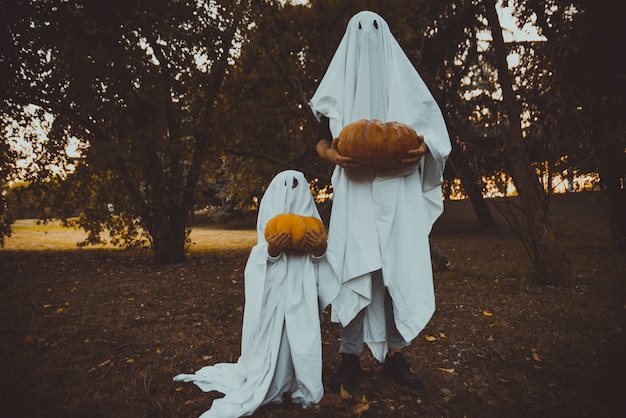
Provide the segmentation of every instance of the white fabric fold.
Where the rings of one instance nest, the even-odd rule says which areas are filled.
[[[265,226],[272,217],[281,213],[293,213],[320,218],[312,197],[308,183],[301,172],[288,170],[280,173],[272,180],[261,202],[257,223],[258,243],[253,247],[244,271],[245,283],[245,303],[242,333],[241,355],[236,363],[225,363],[204,367],[193,374],[181,374],[174,377],[175,381],[192,382],[204,391],[216,391],[226,394],[223,398],[216,399],[209,410],[202,414],[203,418],[214,417],[225,418],[251,415],[258,407],[271,402],[282,402],[283,393],[289,392],[293,401],[305,407],[320,400],[323,395],[322,374],[322,355],[318,295],[319,269],[326,264],[325,257],[314,257],[310,254],[290,252],[275,258],[269,257],[264,232]],[[331,283],[326,290],[328,300],[338,292],[338,286]]]
[[[384,317],[379,304],[384,300],[384,287],[372,288],[371,273],[380,269],[393,301],[396,327],[408,343],[416,337],[432,316],[435,305],[428,237],[433,224],[443,211],[441,188],[445,163],[451,149],[450,141],[442,113],[425,84],[391,33],[385,20],[374,12],[365,11],[357,14],[349,21],[346,31],[317,90],[311,100],[311,107],[317,117],[328,116],[332,136],[337,137],[344,126],[361,119],[377,119],[385,122],[395,121],[407,124],[423,137],[430,151],[417,166],[392,169],[344,168],[337,166],[333,172],[332,183],[334,190],[327,257],[336,281],[341,284],[341,292],[332,302],[332,319],[346,325],[366,306],[364,337],[371,351],[380,362],[387,352]]]

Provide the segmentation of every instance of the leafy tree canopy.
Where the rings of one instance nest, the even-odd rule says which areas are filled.
[[[103,229],[126,232],[128,241],[134,243],[141,239],[139,231],[150,241],[158,259],[165,262],[183,261],[189,214],[193,211],[197,183],[204,165],[220,165],[219,138],[213,127],[216,100],[234,55],[236,43],[245,32],[249,5],[244,1],[112,1],[108,2],[44,0],[36,2],[22,1],[2,2],[1,9],[6,29],[2,33],[2,67],[9,76],[2,80],[2,116],[20,120],[24,106],[34,104],[55,117],[44,147],[49,158],[60,158],[72,134],[86,143],[82,160],[70,180],[59,186],[67,192],[60,198],[77,197],[81,213],[79,224],[90,232],[90,241],[97,242]],[[106,207],[113,202],[117,216],[112,217]]]

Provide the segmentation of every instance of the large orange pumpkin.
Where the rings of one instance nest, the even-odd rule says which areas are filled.
[[[264,232],[266,239],[274,233],[287,232],[291,234],[291,247],[296,250],[307,252],[312,252],[313,248],[306,244],[305,239],[306,232],[310,229],[316,229],[321,232],[326,232],[323,223],[317,218],[310,216],[304,216],[288,213],[276,215],[267,224]]]
[[[337,145],[338,151],[341,155],[350,157],[355,161],[363,165],[382,168],[401,167],[400,160],[406,157],[408,150],[419,148],[423,142],[423,137],[417,134],[414,129],[407,125],[397,122],[384,122],[375,119],[371,120],[363,119],[345,126],[339,135]]]

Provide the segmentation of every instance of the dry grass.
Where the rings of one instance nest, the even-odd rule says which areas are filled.
[[[15,222],[12,226],[12,235],[5,239],[5,250],[56,250],[60,251],[73,249],[77,249],[77,242],[84,240],[87,235],[84,231],[65,227],[55,220],[46,224],[39,224],[36,220],[30,219],[22,219]]]
[[[17,220],[13,225],[11,237],[6,238],[4,249],[9,250],[32,250],[36,251],[47,250],[63,251],[77,249],[77,243],[84,240],[87,235],[84,231],[78,229],[65,227],[60,223],[55,221],[44,224],[40,224],[34,219]],[[236,249],[249,249],[256,243],[256,231],[244,229],[217,229],[213,227],[198,226],[193,228],[190,237],[191,242],[190,251],[195,252]],[[88,250],[95,249],[115,249],[110,245],[83,247]]]
[[[553,223],[563,247],[575,250],[581,246],[610,247],[610,237],[607,233],[608,229],[608,211],[601,197],[595,193],[580,193],[565,195],[554,195],[551,206]],[[17,220],[12,227],[12,235],[5,240],[5,250],[71,250],[77,248],[77,243],[85,239],[86,233],[79,229],[63,227],[57,220],[42,225],[32,219]],[[446,203],[446,210],[435,226],[433,232],[433,238],[453,256],[457,249],[455,243],[459,242],[458,233],[466,233],[471,241],[471,233],[479,230],[479,226],[468,201],[451,201]],[[190,252],[199,252],[226,249],[250,249],[256,242],[256,233],[253,229],[237,228],[226,229],[203,223],[192,228]],[[524,257],[522,244],[516,245],[516,238],[507,233],[506,222],[497,209],[504,208],[502,201],[497,199],[490,202],[494,213],[502,229],[491,234],[496,248],[500,245],[499,240],[506,240],[523,253],[514,255]],[[83,247],[87,249],[111,249],[115,247],[107,245]]]
[[[256,230],[237,230],[215,229],[204,227],[194,227],[190,235],[191,242],[190,251],[194,253],[214,250],[249,249],[257,243],[257,235]]]

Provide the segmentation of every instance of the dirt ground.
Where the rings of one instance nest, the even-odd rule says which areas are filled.
[[[533,280],[522,245],[505,227],[498,231],[480,231],[467,202],[447,202],[446,213],[438,222],[431,238],[455,260],[455,270],[435,273],[437,309],[431,321],[406,352],[409,361],[427,385],[425,393],[414,393],[383,379],[381,366],[368,354],[363,356],[364,374],[359,390],[350,398],[326,394],[320,405],[304,410],[290,403],[262,407],[252,416],[261,417],[624,417],[626,409],[625,325],[626,313],[626,256],[610,249],[606,208],[600,195],[581,194],[554,197],[555,221],[561,243],[577,269],[576,283],[570,288],[539,287]],[[235,362],[238,356],[243,308],[243,271],[250,247],[249,233],[221,231],[219,237],[197,230],[187,264],[172,266],[157,266],[148,255],[108,249],[75,249],[47,247],[28,234],[10,237],[0,255],[0,417],[196,417],[209,408],[218,393],[203,393],[194,385],[171,381],[174,375],[219,362]],[[323,328],[324,380],[326,384],[338,365],[338,329],[325,311]]]

